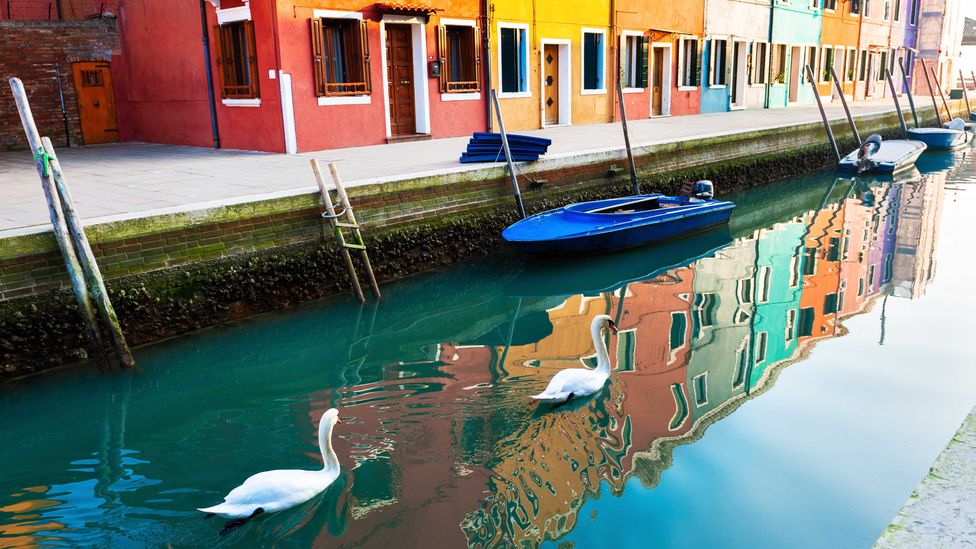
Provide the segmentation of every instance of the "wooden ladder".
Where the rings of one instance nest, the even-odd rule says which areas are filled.
[[[317,159],[311,159],[310,163],[326,210],[322,215],[323,219],[328,219],[346,265],[356,297],[362,303],[366,302],[356,270],[350,254],[350,250],[358,251],[365,267],[372,291],[377,300],[381,299],[381,293],[368,257],[367,250],[358,224],[335,164],[331,162],[328,165],[337,192],[337,202],[341,209],[337,212]],[[344,229],[351,232],[352,240],[348,239]],[[342,217],[346,221],[339,221]]]

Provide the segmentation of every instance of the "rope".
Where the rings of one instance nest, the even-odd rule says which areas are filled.
[[[42,149],[42,150],[35,154],[33,158],[35,162],[41,159],[43,168],[42,177],[49,177],[50,173],[49,169],[52,158],[47,152]]]

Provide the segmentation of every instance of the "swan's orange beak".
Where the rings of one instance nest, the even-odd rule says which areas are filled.
[[[341,419],[337,417],[336,420],[337,425],[338,423],[342,423]]]
[[[608,324],[609,328],[614,334],[618,333],[618,329],[614,321],[609,319]]]

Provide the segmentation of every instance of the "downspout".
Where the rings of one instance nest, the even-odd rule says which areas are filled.
[[[613,65],[617,70],[611,72],[608,90],[615,90],[620,74],[621,69],[619,55],[616,54],[619,41],[617,34],[617,22],[616,4],[615,0],[610,0],[610,36],[608,48],[610,59],[614,60]],[[617,93],[610,92],[612,105],[611,114],[611,122],[617,121]],[[609,69],[610,63],[605,62],[605,68]],[[623,109],[623,105],[619,105],[619,109]]]
[[[279,96],[279,102],[283,102],[281,83],[281,73],[282,75],[279,36],[279,28],[277,14],[277,4],[276,0],[269,1],[271,14],[273,45],[275,54],[275,64],[274,71],[278,80]],[[286,131],[287,121],[285,117],[284,107],[280,106],[279,110],[281,115],[283,147],[287,154],[288,142]]]
[[[486,131],[491,132],[493,127],[491,99],[489,98],[492,87],[491,70],[491,52],[490,48],[491,24],[491,20],[489,16],[489,4],[488,0],[480,0],[482,19],[482,41],[483,53],[482,57],[483,63],[483,72],[484,86],[482,86],[482,92],[486,98],[484,102],[486,113]]]
[[[770,62],[772,59],[773,37],[773,29],[775,10],[775,4],[776,0],[770,0],[770,16],[768,30],[768,39],[767,41],[769,50],[767,54]],[[773,70],[772,63],[767,61],[767,81],[765,86],[764,109],[770,109],[770,98],[772,82],[772,72]]]
[[[202,37],[208,93],[208,98],[212,130],[213,148],[220,149],[220,143],[216,112],[215,93],[213,80],[212,69],[206,12],[206,0],[200,0],[200,9]]]

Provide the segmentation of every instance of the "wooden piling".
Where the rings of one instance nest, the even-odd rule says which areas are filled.
[[[945,95],[943,87],[939,78],[937,74],[934,70],[934,68],[930,68],[934,81],[936,82],[940,97],[947,114],[947,118],[946,123],[950,122],[953,118],[951,111],[948,105],[947,99]]]
[[[50,167],[61,204],[64,217],[89,285],[90,290],[100,317],[111,337],[111,343],[123,368],[129,369],[135,367],[135,361],[121,329],[120,323],[110,299],[101,274],[83,226],[76,213],[66,180],[51,141],[48,137],[42,137],[42,144],[50,159]]]
[[[353,226],[358,230],[358,223],[355,217],[354,213],[335,163],[330,162],[328,166],[341,203],[344,209],[347,222]],[[372,292],[377,299],[381,299],[381,294],[368,255],[365,245],[360,251],[362,260],[368,276]]]
[[[353,288],[354,294],[361,303],[365,303],[365,298],[348,249],[342,245],[341,228],[336,225],[338,216],[337,215],[330,195],[325,185],[325,181],[317,159],[312,158],[310,162],[318,187],[328,215],[330,219],[330,224],[336,233],[336,238],[348,272]]]
[[[896,111],[903,134],[907,134],[907,125],[899,103],[897,95],[893,82],[891,74],[886,66],[884,69],[887,82],[892,95]]]
[[[906,90],[910,108],[913,116],[914,124],[916,128],[920,127],[918,117],[910,84],[907,78],[907,72],[904,66],[904,62],[903,58],[899,58],[898,66],[901,71],[903,84]]]
[[[927,85],[929,89],[931,98],[937,119],[938,127],[942,127],[943,123],[940,110],[936,100],[933,86],[929,76],[927,64],[925,64],[925,60],[920,58],[920,60]]]
[[[808,77],[808,81],[813,89],[814,95],[819,111],[821,115],[829,143],[835,156],[837,163],[841,161],[841,156],[837,145],[820,97],[816,82],[815,74],[808,63],[806,69]]]
[[[632,192],[635,196],[640,194],[640,188],[632,150],[630,140],[622,86],[620,82],[620,78],[616,78],[616,86],[621,115],[621,121],[627,154],[632,188]]]
[[[959,72],[960,76],[960,80],[962,84],[962,88],[965,102],[966,106],[967,113],[972,119],[972,112],[968,95],[968,90],[963,71],[960,68]]]
[[[857,147],[860,147],[862,143],[860,136],[855,124],[839,79],[833,66],[829,67],[831,76],[834,82],[835,87],[840,97],[844,111],[853,135]]]
[[[497,118],[504,152],[506,157],[507,164],[517,208],[520,217],[524,219],[526,216],[525,210],[517,180],[515,169],[508,141],[503,119],[498,100],[496,90],[492,87],[491,94],[491,98]]]
[[[61,205],[43,145],[36,127],[23,84],[19,78],[12,77],[9,82],[20,117],[35,163],[46,200],[54,236],[61,252],[72,285],[72,289],[78,305],[88,339],[98,354],[104,356],[105,348],[87,286],[84,275],[63,215]]]

